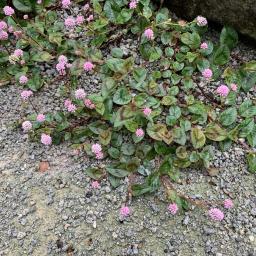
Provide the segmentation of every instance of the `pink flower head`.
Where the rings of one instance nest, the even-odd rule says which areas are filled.
[[[237,85],[233,83],[230,85],[232,91],[237,91]]]
[[[233,208],[234,205],[232,200],[230,199],[225,199],[223,203],[224,204],[224,208],[228,209]]]
[[[28,15],[24,15],[23,18],[25,20],[29,19],[28,18]]]
[[[23,51],[21,49],[17,49],[15,50],[13,55],[18,58],[23,56]]]
[[[7,29],[7,23],[4,21],[0,21],[0,30],[4,30]]]
[[[79,89],[75,91],[75,95],[76,99],[84,99],[86,97],[86,93],[85,93],[84,89]]]
[[[220,85],[217,89],[216,91],[220,96],[225,97],[229,94],[229,88],[225,85]]]
[[[95,107],[95,103],[94,105],[90,99],[85,99],[84,102],[85,106],[90,109],[94,109]]]
[[[42,2],[42,0],[37,0],[37,4],[41,4]]]
[[[144,136],[144,132],[143,129],[139,128],[138,128],[135,133],[137,137],[143,137]]]
[[[220,210],[217,208],[213,208],[209,210],[208,213],[211,219],[217,221],[222,221],[224,218],[224,213]]]
[[[98,181],[93,181],[91,184],[92,188],[97,189],[99,189],[100,185]]]
[[[171,214],[174,215],[177,213],[178,209],[178,207],[176,203],[171,203],[173,204],[169,204],[168,209]]]
[[[70,4],[71,4],[70,0],[62,0],[62,8],[67,9],[68,9]]]
[[[93,70],[94,66],[95,65],[91,63],[93,62],[88,61],[86,63],[85,61],[83,68],[84,66],[84,70],[88,72],[89,71]]]
[[[91,148],[92,152],[96,154],[102,151],[102,148],[100,144],[96,143],[97,144],[93,144]]]
[[[72,103],[68,105],[67,110],[69,112],[74,113],[77,109],[77,107],[73,104]]]
[[[22,34],[22,31],[14,31],[13,33],[16,38],[17,39],[21,38]]]
[[[130,215],[130,211],[129,207],[125,206],[121,207],[120,211],[120,215],[123,217],[128,217]]]
[[[84,16],[80,15],[79,14],[76,18],[76,23],[77,25],[81,25],[83,23],[85,19],[84,20]]]
[[[22,84],[26,84],[28,82],[28,78],[24,75],[22,75],[19,79],[19,83]]]
[[[201,44],[200,47],[200,48],[206,50],[204,49],[208,49],[208,44],[205,42]]]
[[[59,74],[64,76],[66,73],[66,64],[63,62],[59,62],[56,66],[56,68],[59,73]]]
[[[0,30],[0,39],[1,41],[8,40],[8,33],[6,31]]]
[[[96,152],[96,159],[100,160],[101,158],[102,160],[104,156],[102,152],[98,152],[97,154]]]
[[[89,4],[85,4],[83,8],[84,12],[85,11],[89,10],[90,7]]]
[[[129,8],[132,9],[136,9],[137,5],[137,1],[132,0],[129,4]]]
[[[64,102],[64,105],[67,109],[69,105],[73,103],[71,101],[70,99],[66,99]]]
[[[8,16],[12,16],[14,13],[14,9],[13,8],[9,6],[5,6],[3,9],[5,15]]]
[[[22,124],[23,131],[26,132],[27,132],[32,129],[32,123],[29,121],[24,121]]]
[[[210,79],[212,77],[213,73],[211,69],[207,68],[208,69],[204,69],[202,72],[203,77],[206,79]]]
[[[62,63],[66,64],[68,61],[67,57],[63,55],[60,55],[58,58],[58,62],[61,63]]]
[[[153,40],[154,38],[154,33],[152,29],[150,28],[149,28],[145,30],[144,33],[145,37],[150,40]]]
[[[45,115],[43,114],[38,114],[36,120],[39,122],[44,122],[45,120]]]
[[[41,136],[41,143],[45,145],[51,145],[52,144],[52,140],[51,136],[43,133]]]
[[[33,92],[30,90],[25,90],[21,92],[21,95],[22,99],[26,101],[27,100],[29,100],[27,99],[33,95]]]
[[[92,21],[94,18],[94,16],[93,15],[89,15],[89,17],[87,19],[88,22]]]
[[[8,32],[11,33],[13,33],[14,29],[13,26],[9,26],[8,28]]]
[[[73,17],[69,17],[65,19],[64,23],[67,28],[71,29],[75,27],[76,26],[76,22],[74,18]]]
[[[147,107],[143,109],[143,112],[145,116],[149,116],[152,112],[152,110],[148,107]]]
[[[206,26],[207,24],[208,23],[206,18],[201,16],[199,16],[196,18],[196,22],[198,26]]]

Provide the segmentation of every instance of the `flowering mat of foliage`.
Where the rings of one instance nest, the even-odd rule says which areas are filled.
[[[256,171],[256,155],[253,149],[256,144],[256,106],[254,100],[247,100],[238,105],[237,97],[241,91],[249,92],[256,82],[256,61],[245,63],[235,70],[227,66],[231,51],[238,42],[238,35],[231,27],[223,27],[218,45],[202,39],[207,29],[207,20],[200,15],[191,22],[173,21],[168,10],[154,5],[150,0],[93,0],[89,3],[84,1],[24,0],[14,0],[10,3],[1,2],[0,43],[4,50],[0,52],[0,85],[16,80],[17,86],[22,87],[21,95],[25,105],[32,104],[35,114],[24,117],[16,122],[32,140],[40,141],[46,147],[66,141],[70,142],[72,147],[97,160],[112,159],[109,164],[84,170],[94,180],[93,187],[99,187],[97,181],[107,177],[114,188],[118,186],[122,178],[129,177],[128,198],[156,191],[161,185],[165,187],[167,198],[171,202],[168,208],[171,214],[175,214],[180,209],[188,210],[191,203],[209,208],[208,214],[213,220],[222,220],[225,214],[218,208],[211,208],[211,203],[193,199],[176,191],[172,184],[179,179],[179,171],[184,168],[193,167],[210,169],[214,144],[224,151],[230,148],[233,143],[240,143],[247,152],[248,170],[253,173]],[[66,82],[62,89],[63,103],[63,111],[48,113],[40,113],[33,102],[33,96],[46,84],[50,84],[61,80]],[[121,48],[113,46],[124,36],[138,39],[137,51],[144,61],[141,65],[137,64],[133,56],[125,56]],[[96,73],[101,77],[102,85],[99,92],[87,94],[85,90],[77,86],[82,75],[90,76]],[[59,75],[53,78],[43,76],[39,67],[42,62],[55,67]],[[212,92],[206,89],[212,82],[219,80],[223,83]],[[130,213],[129,208],[124,204],[119,213],[126,218]],[[233,208],[233,202],[227,198],[222,205],[226,208]],[[59,12],[63,8],[70,16],[64,19],[59,17]],[[75,14],[73,7],[79,6],[80,14]],[[110,54],[104,54],[104,50],[110,48]]]

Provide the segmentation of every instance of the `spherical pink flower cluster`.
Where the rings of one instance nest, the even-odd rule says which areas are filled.
[[[81,25],[83,23],[85,19],[84,20],[84,16],[80,15],[79,14],[76,18],[76,23],[77,25]]]
[[[22,31],[14,31],[13,33],[16,38],[16,39],[20,39],[22,36]]]
[[[89,61],[87,61],[85,62],[83,68],[84,66],[84,70],[88,72],[88,71],[92,71],[94,68],[95,67],[93,63]]]
[[[203,27],[201,26],[206,26],[208,23],[206,18],[201,16],[199,16],[196,18],[196,22],[198,26]]]
[[[95,155],[97,159],[102,159],[103,157],[102,148],[100,144],[96,143],[97,144],[93,144],[91,148],[92,151]]]
[[[8,40],[8,33],[6,31],[2,30],[0,30],[0,40],[3,41]]]
[[[64,105],[67,110],[67,111],[72,113],[76,111],[77,107],[73,104],[71,100],[67,99],[66,99],[64,103]]]
[[[21,75],[23,76],[20,76],[19,81],[20,84],[27,84],[28,80],[28,79],[25,75]]]
[[[36,120],[39,122],[44,122],[45,120],[45,115],[43,114],[38,114]]]
[[[78,89],[75,91],[75,95],[76,99],[80,99],[80,100],[85,98],[86,97],[86,93],[85,93],[84,89]]]
[[[234,205],[232,200],[230,199],[225,199],[223,203],[224,207],[224,208],[228,209],[233,208]]]
[[[200,47],[200,48],[205,50],[208,49],[208,44],[205,42],[201,44]]]
[[[5,6],[3,9],[5,15],[8,16],[12,16],[14,13],[14,9],[13,8],[9,6]]]
[[[46,134],[42,133],[44,134],[41,134],[41,143],[45,145],[51,145],[52,143],[52,139],[50,135]]]
[[[22,124],[23,131],[26,132],[27,132],[32,129],[32,123],[29,121],[24,121]]]
[[[208,69],[204,69],[202,72],[203,77],[206,79],[210,79],[212,77],[213,73],[211,69],[207,68]]]
[[[28,18],[28,15],[24,15],[23,18],[25,20],[29,19]]]
[[[143,112],[145,116],[149,116],[152,112],[152,111],[149,107],[145,107],[143,110]]]
[[[71,3],[70,0],[62,0],[62,8],[67,9],[68,9]]]
[[[150,40],[153,40],[154,38],[154,33],[152,29],[150,28],[149,28],[145,30],[144,33],[145,37]]]
[[[58,59],[58,64],[57,62],[56,68],[60,75],[64,76],[65,74],[66,76],[66,68],[70,68],[72,66],[69,62],[68,64],[68,60],[66,56],[62,55],[60,55]]]
[[[66,18],[64,22],[65,26],[69,29],[73,29],[76,25],[76,21],[73,17],[69,17],[67,18]]]
[[[23,56],[23,50],[19,49],[16,49],[13,54],[14,56],[18,58]]]
[[[220,210],[217,208],[213,208],[209,210],[208,213],[211,219],[217,221],[222,221],[224,218],[224,213]]]
[[[8,27],[6,22],[4,21],[0,21],[0,41],[3,41],[8,40],[8,33],[5,31],[3,30],[6,30]]]
[[[42,0],[37,0],[37,4],[41,4],[42,2]]]
[[[171,214],[174,215],[177,213],[178,209],[178,207],[176,203],[171,203],[173,204],[169,204],[168,209]]]
[[[121,207],[120,211],[120,215],[123,217],[128,217],[130,215],[130,211],[129,207],[125,206]]]
[[[99,189],[100,185],[98,181],[93,181],[91,184],[92,188],[95,189]]]
[[[33,94],[34,93],[30,90],[25,90],[21,92],[21,96],[24,101],[28,100],[30,96],[31,97]]]
[[[92,102],[90,99],[85,99],[84,102],[85,106],[90,109],[95,109],[95,104],[93,103]]]
[[[229,94],[229,88],[225,85],[220,85],[217,89],[216,91],[220,96],[225,97]]]
[[[142,128],[138,128],[135,133],[137,137],[143,137],[144,136],[144,132]]]
[[[237,85],[233,83],[230,85],[231,90],[233,91],[237,91]]]
[[[138,2],[138,0],[131,0],[129,4],[129,8],[132,9],[136,9]]]
[[[93,20],[94,18],[94,16],[93,15],[89,15],[89,16],[86,20],[89,22]]]
[[[4,21],[0,21],[0,30],[4,30],[7,29],[7,23]]]
[[[88,11],[90,7],[90,5],[89,4],[85,4],[83,8],[84,11]]]

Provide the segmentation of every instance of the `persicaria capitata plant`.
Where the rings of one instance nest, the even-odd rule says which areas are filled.
[[[230,55],[238,40],[237,34],[231,27],[224,27],[221,32],[219,42],[215,43],[206,40],[205,34],[208,24],[207,19],[200,15],[190,22],[173,20],[168,9],[155,6],[153,1],[145,0],[119,1],[115,0],[93,1],[84,5],[77,4],[73,1],[63,0],[56,7],[54,1],[38,1],[30,6],[14,6],[17,10],[9,6],[3,7],[0,24],[1,62],[1,73],[6,80],[15,80],[20,89],[20,94],[24,108],[30,104],[34,110],[34,115],[22,116],[18,122],[22,132],[30,135],[31,140],[36,140],[45,148],[67,141],[73,148],[94,159],[96,163],[104,163],[108,160],[105,166],[87,168],[84,172],[93,179],[91,186],[95,189],[100,188],[100,179],[107,177],[113,186],[117,187],[123,177],[142,176],[140,180],[129,185],[132,197],[154,192],[162,186],[165,188],[168,202],[167,210],[172,216],[189,209],[189,204],[201,205],[187,195],[177,192],[173,185],[179,178],[179,170],[192,167],[209,169],[212,164],[213,146],[225,151],[235,143],[243,142],[246,146],[249,171],[256,172],[256,156],[252,148],[256,146],[255,104],[252,100],[238,101],[239,94],[250,92],[256,82],[256,61],[243,64],[235,69],[228,66]],[[34,97],[45,84],[50,85],[56,81],[63,82],[61,95],[63,104],[60,112],[53,109],[46,113],[37,109]],[[222,221],[225,214],[220,208],[231,209],[234,205],[232,200],[227,197],[226,201],[202,202],[211,220]],[[136,57],[129,53],[125,53],[119,44],[123,38],[130,38],[136,43]],[[95,90],[91,90],[82,83],[82,77],[88,79],[96,75],[100,81],[100,88],[95,85]],[[38,64],[46,64],[55,70],[54,76],[42,74]],[[120,216],[127,218],[133,213],[124,201],[124,205],[120,210]],[[68,16],[60,20],[58,16],[58,10],[65,11]],[[79,12],[73,12],[77,5]]]

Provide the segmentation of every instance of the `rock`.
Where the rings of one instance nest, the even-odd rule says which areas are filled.
[[[234,0],[230,1],[226,0],[222,1],[210,0],[173,0],[171,1],[165,1],[167,6],[179,16],[190,20],[195,18],[196,16],[201,15],[205,17],[209,20],[216,22],[223,25],[229,25],[233,27],[238,31],[245,35],[250,37],[256,40],[256,7],[255,0]]]

